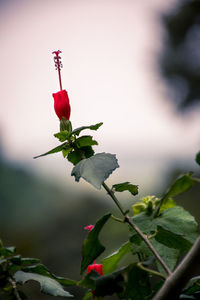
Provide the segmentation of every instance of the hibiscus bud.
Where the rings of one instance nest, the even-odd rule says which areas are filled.
[[[91,231],[94,227],[94,225],[87,225],[89,226],[85,226],[84,229],[89,231],[90,234]]]
[[[57,115],[60,120],[63,118],[69,120],[70,116],[70,112],[71,110],[69,102],[69,98],[66,90],[62,90],[56,93],[53,93],[54,103],[54,108]]]
[[[103,265],[101,264],[92,264],[93,265],[89,265],[87,268],[87,272],[88,274],[93,270],[100,274],[102,277],[103,275]]]

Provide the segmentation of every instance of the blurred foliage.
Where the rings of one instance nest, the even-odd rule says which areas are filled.
[[[113,205],[108,202],[107,196],[103,197],[98,192],[97,195],[83,190],[77,191],[67,184],[67,177],[65,186],[59,185],[57,181],[53,182],[49,179],[42,178],[38,175],[34,174],[24,166],[21,166],[5,161],[1,156],[0,161],[0,236],[5,246],[10,246],[15,245],[18,253],[26,257],[38,257],[55,275],[80,279],[81,251],[82,243],[87,234],[84,229],[84,226],[95,223],[99,216],[110,211],[114,211]],[[112,224],[110,221],[104,234],[104,238],[108,251],[115,249],[122,242],[127,238],[126,229],[121,226],[121,231]],[[37,299],[53,299],[52,296],[45,295],[40,293],[39,283],[31,282],[27,282],[23,288],[30,300]],[[83,293],[75,287],[67,289],[79,299],[82,299]],[[110,242],[110,234],[117,237]]]
[[[200,0],[188,0],[186,1],[180,0],[175,2],[175,7],[163,15],[162,18],[163,26],[166,31],[166,37],[164,40],[163,48],[160,59],[160,71],[169,84],[172,94],[169,98],[172,99],[179,110],[184,111],[194,105],[199,104],[200,100],[200,54],[199,50],[200,46]]]

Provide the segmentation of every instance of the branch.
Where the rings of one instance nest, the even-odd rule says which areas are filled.
[[[180,294],[182,290],[190,279],[195,276],[200,267],[200,238],[199,236],[193,246],[187,254],[183,260],[171,275],[167,278],[165,282],[161,288],[153,299],[154,300],[159,300],[178,299]]]
[[[8,279],[11,284],[13,288],[13,292],[17,300],[22,300],[19,294],[17,289],[16,282],[11,278]]]
[[[167,273],[169,275],[171,275],[171,271],[170,270],[166,264],[160,256],[149,240],[147,236],[139,229],[130,217],[123,209],[121,205],[111,189],[104,183],[103,182],[103,186],[110,196],[114,201],[117,206],[124,217],[124,222],[128,223],[140,236],[144,241],[146,244],[150,249],[160,263]]]

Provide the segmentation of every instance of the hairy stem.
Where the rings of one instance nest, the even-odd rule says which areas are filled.
[[[124,217],[124,222],[128,223],[138,234],[143,240],[155,256],[167,273],[169,275],[171,275],[171,271],[170,270],[166,264],[160,256],[149,240],[147,236],[141,231],[133,221],[129,215],[124,211],[121,205],[115,195],[113,191],[104,183],[102,185],[113,200],[117,206]]]
[[[200,267],[200,238],[199,236],[193,246],[182,261],[171,275],[167,278],[165,282],[161,288],[153,299],[154,300],[159,300],[178,299],[181,292],[189,280],[191,278],[197,275],[199,273],[197,273]]]

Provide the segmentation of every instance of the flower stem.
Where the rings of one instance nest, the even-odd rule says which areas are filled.
[[[115,195],[113,191],[104,183],[102,184],[104,188],[113,200],[117,206],[124,217],[124,222],[128,223],[138,234],[143,240],[149,248],[160,263],[168,275],[171,275],[172,273],[166,264],[160,256],[149,240],[147,236],[141,231],[133,221],[129,215],[124,211],[121,205]]]

